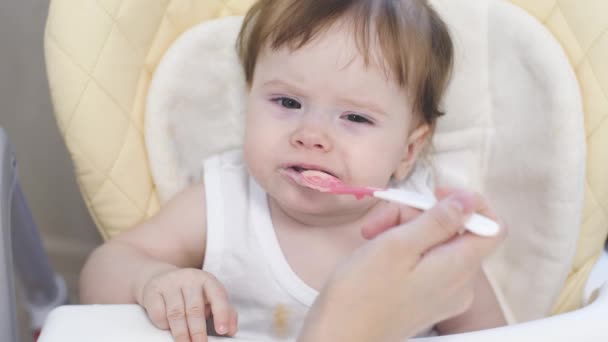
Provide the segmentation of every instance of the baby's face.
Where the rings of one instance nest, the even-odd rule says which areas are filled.
[[[245,156],[250,173],[256,180],[281,206],[311,214],[361,208],[366,201],[357,202],[352,197],[323,194],[297,185],[285,174],[308,169],[322,170],[352,185],[385,187],[393,176],[402,177],[407,174],[424,139],[420,137],[427,127],[420,127],[412,132],[415,123],[405,90],[387,76],[383,69],[372,63],[366,66],[349,32],[334,28],[302,48],[292,52],[286,48],[275,51],[266,48],[259,56],[248,99],[245,147]]]

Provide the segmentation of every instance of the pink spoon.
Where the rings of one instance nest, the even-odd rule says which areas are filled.
[[[360,187],[347,185],[337,178],[324,172],[312,170],[307,170],[297,174],[290,173],[289,176],[299,185],[325,193],[354,195],[357,199],[361,199],[366,196],[378,198],[388,201],[410,206],[422,210],[427,210],[434,206],[437,200],[433,197],[424,195],[415,192],[398,189],[381,189],[370,187]],[[465,224],[466,229],[481,236],[495,236],[499,231],[499,227],[497,223],[487,217],[477,214],[473,214]]]
[[[359,187],[349,186],[337,178],[320,171],[306,170],[299,174],[299,177],[293,178],[297,183],[301,185],[324,193],[341,194],[354,195],[357,199],[361,199],[366,196],[373,197],[375,192],[383,189],[379,189],[368,187]]]

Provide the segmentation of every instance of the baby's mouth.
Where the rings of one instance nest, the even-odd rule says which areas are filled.
[[[284,169],[289,173],[302,174],[302,172],[309,171],[314,171],[324,173],[335,178],[340,178],[330,171],[316,166],[293,165],[292,165],[285,168]]]
[[[330,193],[339,194],[344,193],[345,188],[347,190],[352,189],[347,186],[337,177],[329,171],[315,167],[304,167],[300,165],[293,165],[287,168],[288,172],[284,169],[283,173],[294,182],[299,185],[306,188],[318,191],[322,193]]]

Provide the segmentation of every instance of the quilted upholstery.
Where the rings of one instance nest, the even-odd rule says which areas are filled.
[[[254,0],[189,0],[86,0],[82,1],[56,0],[51,2],[45,36],[45,49],[49,82],[58,125],[74,161],[78,183],[86,203],[103,237],[108,239],[152,214],[160,207],[148,166],[143,137],[143,112],[145,96],[151,76],[162,54],[179,34],[200,21],[227,15],[243,14]]]
[[[583,95],[588,154],[587,161],[587,171],[583,220],[576,256],[571,274],[554,309],[555,313],[573,310],[580,306],[582,288],[590,270],[602,249],[608,230],[608,161],[608,153],[604,152],[608,144],[608,20],[606,16],[608,12],[608,0],[584,0],[580,1],[564,0],[512,0],[512,2],[525,9],[545,25],[562,44],[577,74]]]
[[[198,22],[222,16],[243,14],[255,0],[52,0],[50,7],[45,37],[45,49],[49,82],[58,125],[74,161],[77,177],[84,199],[103,237],[108,239],[156,212],[159,203],[148,165],[142,133],[145,98],[151,77],[163,53],[179,34]],[[577,72],[583,91],[589,156],[583,229],[573,271],[556,306],[556,313],[580,307],[581,288],[591,266],[599,254],[608,229],[608,178],[602,176],[608,173],[608,154],[601,155],[601,146],[608,146],[608,64],[600,62],[608,57],[608,21],[603,13],[608,13],[608,2],[601,0],[511,0],[535,16],[548,27],[563,45]]]

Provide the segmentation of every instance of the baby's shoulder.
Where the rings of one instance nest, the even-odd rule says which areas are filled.
[[[195,212],[200,211],[202,206],[204,209],[205,201],[205,186],[204,181],[201,181],[187,186],[172,198],[163,206],[163,210],[175,213],[179,216],[184,214],[187,212]]]

